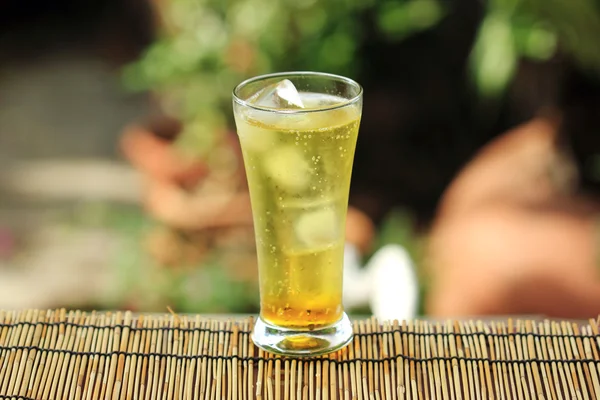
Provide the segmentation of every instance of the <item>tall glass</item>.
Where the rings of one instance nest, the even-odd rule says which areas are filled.
[[[362,87],[348,78],[329,74],[309,72],[292,72],[260,76],[248,80],[235,87],[233,95],[234,116],[243,153],[252,206],[258,260],[261,310],[252,335],[256,345],[268,351],[286,355],[320,355],[342,348],[352,340],[352,326],[342,307],[342,284],[346,214],[353,161],[362,110]]]

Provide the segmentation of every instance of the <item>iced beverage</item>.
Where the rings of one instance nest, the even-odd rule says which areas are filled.
[[[247,92],[243,104],[234,101],[236,124],[244,159],[253,211],[258,258],[261,305],[260,320],[269,326],[296,333],[296,347],[302,348],[304,338],[306,347],[318,347],[319,341],[310,341],[311,333],[334,327],[346,318],[342,306],[342,283],[345,222],[351,173],[361,114],[360,86],[354,95],[342,90],[340,95],[333,90],[316,91],[302,79],[297,79],[296,86],[290,79],[274,79],[262,88],[258,87],[255,93]]]

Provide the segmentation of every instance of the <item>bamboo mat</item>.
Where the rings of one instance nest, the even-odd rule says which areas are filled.
[[[420,321],[385,323],[369,320],[355,321],[355,339],[351,345],[339,352],[316,359],[286,359],[273,356],[255,348],[250,339],[251,319],[229,322],[212,320],[196,316],[133,316],[129,313],[93,313],[30,310],[18,312],[0,312],[0,398],[45,399],[266,399],[296,400],[339,399],[600,399],[600,337],[597,323],[592,320],[583,325],[569,322],[508,320],[504,322],[454,321],[435,323]]]

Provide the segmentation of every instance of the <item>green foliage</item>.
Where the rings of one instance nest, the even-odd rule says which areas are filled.
[[[202,154],[211,148],[219,134],[232,126],[230,106],[232,88],[248,76],[280,70],[295,69],[315,69],[352,75],[352,63],[360,37],[358,14],[364,3],[359,0],[334,0],[321,3],[313,0],[292,1],[288,0],[170,0],[162,10],[164,23],[160,37],[147,51],[143,58],[125,69],[125,83],[131,90],[152,90],[159,93],[165,110],[184,122],[185,130],[181,144],[184,149],[196,149]]]
[[[139,61],[127,67],[124,72],[126,86],[133,90],[152,90],[160,94],[165,110],[184,122],[184,133],[179,144],[184,149],[203,156],[212,148],[220,135],[232,127],[231,92],[234,86],[248,77],[270,72],[289,70],[317,70],[354,76],[359,72],[358,50],[365,39],[363,32],[365,18],[373,17],[380,32],[390,40],[402,40],[410,35],[434,27],[447,12],[438,0],[195,0],[167,0],[161,2],[162,30],[158,39]],[[585,69],[600,71],[600,54],[595,43],[600,35],[600,17],[597,0],[490,0],[471,54],[471,76],[480,93],[486,97],[496,97],[502,94],[512,79],[520,59],[548,60],[560,50],[570,53]]]
[[[207,153],[222,133],[232,127],[231,92],[234,86],[246,78],[265,73],[289,70],[315,70],[353,76],[359,72],[358,50],[364,38],[362,29],[367,11],[374,11],[381,31],[393,40],[398,40],[434,25],[443,15],[437,0],[322,0],[169,0],[162,3],[161,13],[163,24],[159,39],[150,47],[139,61],[127,67],[124,72],[126,86],[133,90],[151,90],[158,93],[166,111],[184,122],[184,129],[179,146],[200,156]]]
[[[444,16],[444,11],[441,4],[433,0],[420,0],[418,1],[390,1],[384,2],[378,11],[378,25],[381,30],[391,38],[401,39],[412,33],[428,29],[435,25]]]
[[[93,216],[93,226],[100,225],[113,231],[121,242],[121,250],[114,261],[117,278],[110,297],[102,300],[106,303],[96,308],[113,309],[132,308],[138,311],[166,312],[167,305],[177,312],[230,313],[239,313],[256,312],[259,308],[258,290],[256,281],[235,278],[223,266],[217,254],[212,255],[197,265],[179,266],[175,268],[158,265],[148,254],[143,245],[145,233],[156,224],[149,221],[140,210],[127,207],[104,206],[100,216]],[[98,207],[94,206],[92,211],[87,206],[79,209],[72,223],[86,226],[90,225],[89,214],[99,215]]]
[[[472,53],[473,73],[476,84],[482,94],[487,97],[495,96],[505,88],[512,77],[515,71],[518,55],[515,48],[513,33],[509,22],[502,14],[492,13],[483,21]]]
[[[551,58],[559,51],[569,54],[582,68],[597,74],[600,70],[600,53],[597,46],[597,40],[600,36],[600,16],[597,0],[489,0],[486,15],[479,30],[471,56],[472,77],[479,91],[484,97],[493,98],[502,94],[514,76],[519,59],[524,58],[543,61]]]

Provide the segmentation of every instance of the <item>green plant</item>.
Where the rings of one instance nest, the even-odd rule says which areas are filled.
[[[231,96],[232,88],[243,79],[258,74],[286,70],[317,70],[354,76],[360,68],[357,52],[364,38],[363,31],[365,14],[371,10],[382,33],[395,41],[434,25],[444,15],[437,0],[323,0],[169,0],[161,3],[162,28],[159,39],[151,46],[140,60],[125,69],[125,83],[132,90],[151,90],[158,93],[166,111],[184,122],[184,129],[177,143],[182,149],[210,159],[210,151],[221,135],[232,127]]]
[[[485,97],[496,97],[503,93],[514,75],[520,58],[544,61],[549,60],[560,51],[571,56],[584,70],[594,73],[600,72],[600,53],[597,48],[597,40],[600,36],[600,15],[597,0],[488,0],[486,14],[481,24],[471,57],[472,77],[480,93]]]

